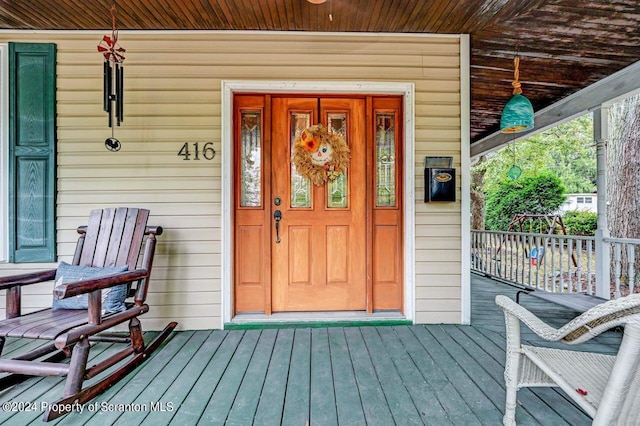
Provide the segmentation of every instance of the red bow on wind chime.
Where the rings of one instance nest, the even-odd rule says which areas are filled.
[[[112,31],[111,36],[105,35],[97,47],[98,52],[102,53],[105,59],[103,67],[103,110],[108,113],[108,119],[109,127],[112,128],[112,137],[106,140],[105,144],[108,149],[116,151],[120,149],[120,143],[113,135],[113,126],[114,116],[118,127],[123,120],[123,94],[124,76],[123,63],[125,59],[124,54],[126,50],[118,44],[118,32],[116,26],[116,15],[117,11],[114,3],[110,10],[112,21]]]

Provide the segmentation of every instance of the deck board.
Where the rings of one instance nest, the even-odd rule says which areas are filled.
[[[331,363],[336,404],[336,411],[338,420],[340,424],[349,425],[361,425],[366,423],[365,413],[362,404],[345,334],[343,328],[329,328],[327,331],[329,337],[329,341],[331,352]]]
[[[270,359],[270,355],[273,351],[278,333],[277,330],[264,330],[261,334],[255,350],[228,416],[226,422],[227,425],[231,425],[241,426],[251,424],[255,415],[260,398],[264,388],[264,384]]]
[[[287,382],[282,423],[284,425],[296,425],[305,424],[309,418],[310,394],[310,380],[311,358],[310,350],[311,342],[311,329],[307,328],[299,329],[294,330],[294,338]]]
[[[137,412],[103,411],[72,413],[54,422],[61,425],[105,424],[186,425],[386,425],[492,425],[501,423],[505,392],[503,379],[505,351],[504,316],[494,302],[495,294],[505,294],[514,299],[517,289],[473,274],[472,279],[472,325],[405,325],[314,328],[289,328],[254,330],[210,330],[177,332],[141,367],[92,402],[99,404],[139,404],[148,408]],[[591,420],[560,391],[553,389],[522,389],[517,396],[521,404],[516,412],[518,425],[589,425]],[[0,401],[50,402],[60,398],[65,380],[56,377],[30,379],[0,393]],[[537,298],[524,296],[520,303],[556,327],[578,315],[575,311]],[[576,348],[615,354],[622,334],[612,330]],[[41,424],[42,411],[0,414],[0,424]],[[114,352],[117,345],[100,343],[93,346],[89,356],[97,361]],[[21,353],[37,344],[8,338],[4,353]],[[540,344],[540,338],[523,328],[522,341]],[[147,339],[155,333],[145,333]]]
[[[175,410],[181,405],[191,391],[198,379],[200,379],[211,358],[211,354],[215,353],[224,338],[224,333],[208,333],[203,343],[180,374],[180,380],[175,380],[165,392],[162,398],[163,401],[167,401],[173,403],[167,409]],[[163,411],[151,411],[140,424],[147,425],[156,426],[167,423],[167,414]]]
[[[141,423],[151,410],[150,403],[160,401],[168,388],[173,385],[177,379],[183,375],[183,371],[193,358],[205,340],[208,332],[186,332],[191,335],[185,343],[180,342],[181,348],[175,352],[174,357],[157,357],[149,361],[151,365],[148,372],[146,368],[138,374],[119,391],[115,399],[119,404],[133,403],[135,407],[144,407],[148,410],[127,412],[126,415],[121,412],[108,413],[100,412],[96,415],[102,424],[128,425]],[[170,419],[170,413],[164,412],[159,408],[154,413],[165,418],[158,420],[161,424]],[[108,414],[108,416],[100,418],[101,414]],[[175,343],[173,348],[179,344]]]
[[[212,355],[200,378],[195,383],[188,395],[173,414],[170,424],[181,425],[197,425],[204,410],[209,402],[212,394],[224,373],[244,333],[243,332],[235,333],[220,331],[225,334],[220,345]],[[162,402],[176,402],[172,400]]]
[[[334,387],[334,379],[331,364],[331,350],[327,328],[311,329],[311,350],[310,405],[310,424],[337,424],[338,420],[336,408],[336,399]]]
[[[248,330],[244,334],[224,374],[212,394],[208,404],[201,417],[200,422],[207,424],[223,424],[231,408],[260,336],[259,330]]]
[[[284,406],[284,400],[287,384],[287,380],[289,372],[289,364],[293,347],[294,333],[294,329],[280,329],[278,334],[268,367],[263,388],[265,389],[261,396],[254,420],[254,424],[261,425],[280,424]]]
[[[452,424],[445,410],[439,402],[436,394],[430,386],[425,378],[420,374],[416,374],[418,368],[410,356],[397,333],[395,328],[389,327],[380,327],[378,331],[389,356],[398,372],[403,384],[410,396],[411,401],[419,412],[420,420],[425,423],[430,422],[434,424],[443,425]]]
[[[412,359],[416,367],[417,371],[427,383],[437,397],[437,401],[444,409],[452,423],[458,425],[465,425],[480,424],[480,422],[470,408],[458,390],[457,384],[450,381],[446,371],[442,370],[438,364],[418,339],[414,332],[413,327],[398,327],[397,332],[407,352]]]
[[[420,415],[415,405],[412,400],[404,382],[393,362],[392,358],[383,344],[377,328],[371,327],[361,328],[362,333],[383,392],[386,397],[391,413],[396,423],[420,424],[421,420]]]

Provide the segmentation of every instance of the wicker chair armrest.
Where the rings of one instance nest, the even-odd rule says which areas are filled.
[[[18,275],[8,276],[4,277],[0,277],[0,290],[6,289],[18,286],[30,285],[55,279],[56,269],[50,270],[26,273]]]
[[[543,321],[534,314],[508,297],[503,295],[497,295],[495,299],[496,304],[503,309],[504,313],[514,316],[540,337],[549,341],[555,341],[559,340],[563,337],[559,335],[559,330],[549,325]]]
[[[558,329],[551,327],[525,308],[519,305],[509,298],[502,295],[496,296],[496,302],[505,312],[515,316],[534,332],[542,338],[549,341],[562,341],[569,344],[577,344],[582,343],[612,328],[632,321],[636,322],[640,320],[640,294],[635,294],[614,300],[608,301],[593,307]]]

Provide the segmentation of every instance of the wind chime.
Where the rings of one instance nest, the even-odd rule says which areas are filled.
[[[105,35],[97,47],[97,50],[104,55],[103,76],[103,109],[108,115],[108,124],[112,131],[111,137],[105,140],[105,146],[108,150],[115,151],[119,151],[121,146],[120,141],[114,137],[114,120],[118,127],[123,120],[123,98],[124,70],[123,63],[125,59],[124,54],[126,50],[117,43],[118,39],[118,31],[116,25],[116,15],[117,11],[114,3],[110,10],[112,21],[112,31],[111,36]]]
[[[517,165],[516,158],[516,148],[515,141],[512,146],[513,150],[513,166],[508,170],[507,175],[510,178],[514,180],[518,179],[521,175],[522,173],[522,169]]]

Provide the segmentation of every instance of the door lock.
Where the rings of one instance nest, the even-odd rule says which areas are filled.
[[[276,206],[280,206],[281,202],[281,198],[280,196],[276,196],[274,199],[274,205]]]
[[[274,215],[275,224],[276,236],[276,243],[280,243],[279,230],[280,225],[280,221],[282,218],[282,214],[280,210],[275,210]]]

